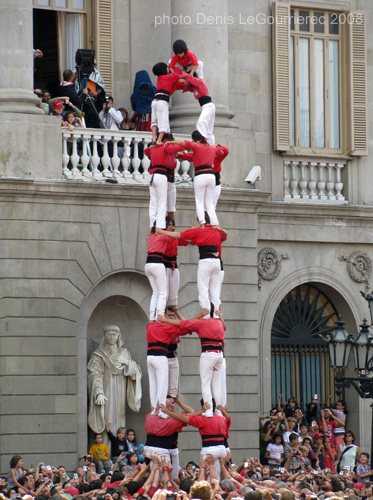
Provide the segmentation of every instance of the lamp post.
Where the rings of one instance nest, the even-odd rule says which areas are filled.
[[[323,339],[329,344],[330,363],[332,367],[338,369],[335,379],[335,392],[339,398],[343,388],[347,388],[354,387],[358,394],[363,399],[373,399],[373,338],[369,331],[369,326],[365,318],[360,326],[360,331],[358,336],[355,340],[344,328],[344,322],[339,315],[336,327],[328,337]],[[358,376],[352,377],[342,375],[341,370],[347,368],[351,350],[353,350],[354,355],[355,369]],[[368,300],[371,316],[371,324],[373,324],[373,294],[360,293]],[[373,453],[373,413],[372,413],[371,456]],[[373,412],[373,401],[371,407]]]

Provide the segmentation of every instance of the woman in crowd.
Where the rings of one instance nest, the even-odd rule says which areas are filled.
[[[358,462],[360,454],[360,450],[358,446],[354,444],[355,437],[352,431],[346,431],[344,441],[340,446],[337,453],[337,458],[335,464],[338,470],[342,470],[346,467],[354,468]]]
[[[341,421],[345,424],[346,422],[346,417],[348,412],[346,404],[344,400],[338,400],[334,408],[331,410],[334,416],[335,416]],[[344,441],[345,431],[345,426],[334,427],[334,432],[336,451],[339,447]]]
[[[265,458],[266,458],[271,469],[279,467],[283,461],[284,451],[282,435],[280,432],[273,435],[272,442],[268,444],[265,454]]]
[[[129,117],[128,112],[125,108],[121,107],[118,110],[122,113],[123,119],[119,126],[119,130],[127,130],[132,129],[134,128],[134,124],[131,122],[130,121]]]

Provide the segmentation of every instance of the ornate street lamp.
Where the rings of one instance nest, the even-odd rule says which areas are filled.
[[[339,368],[347,368],[349,360],[351,350],[352,346],[352,341],[353,337],[346,331],[344,327],[345,323],[342,319],[341,315],[338,316],[338,321],[335,321],[336,327],[326,340],[329,344],[329,348],[330,362],[332,367]]]
[[[340,371],[335,375],[335,392],[339,398],[343,388],[348,388],[353,387],[362,399],[373,399],[373,338],[369,331],[369,327],[365,319],[363,320],[358,337],[354,341],[352,336],[344,328],[344,323],[339,315],[335,330],[324,340],[328,341],[331,366],[341,369],[347,368],[351,349],[353,347],[354,354],[355,368],[359,375],[355,377],[344,376]],[[372,325],[373,323],[373,294],[368,294],[364,292],[360,292],[369,303]],[[371,455],[373,454],[373,414],[372,416]],[[373,410],[373,402],[371,406]]]
[[[373,368],[368,363],[371,362],[372,348],[372,337],[369,331],[369,327],[365,318],[362,325],[360,325],[361,330],[357,338],[353,343],[353,350],[354,356],[355,368],[361,375],[365,375]]]

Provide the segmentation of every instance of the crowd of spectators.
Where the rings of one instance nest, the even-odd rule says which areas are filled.
[[[84,82],[78,80],[78,73],[67,68],[63,73],[63,78],[57,90],[57,95],[52,97],[49,90],[34,89],[34,93],[40,98],[38,105],[46,115],[61,115],[61,126],[67,126],[71,132],[74,126],[115,130],[128,130],[132,129],[144,131],[151,131],[151,102],[154,97],[155,89],[147,72],[143,70],[138,72],[136,76],[133,92],[131,96],[131,103],[133,110],[133,114],[130,118],[128,111],[123,107],[115,109],[113,96],[106,94],[105,87],[103,80],[98,70],[94,68],[93,76],[89,75],[88,79]],[[71,110],[74,114],[74,119],[68,120],[67,115]]]
[[[271,410],[270,415],[260,417],[260,458],[248,457],[239,465],[234,464],[229,448],[225,458],[220,459],[221,474],[218,478],[214,465],[215,459],[210,455],[204,460],[189,463],[179,468],[177,479],[172,479],[172,466],[160,457],[152,456],[152,462],[141,454],[143,445],[137,445],[134,430],[119,428],[114,436],[106,426],[111,450],[102,443],[102,435],[98,434],[88,453],[78,458],[85,462],[68,475],[65,466],[50,466],[40,462],[35,468],[31,463],[26,468],[19,454],[11,458],[9,476],[0,478],[0,498],[31,500],[83,500],[87,497],[96,500],[130,500],[134,498],[141,500],[161,500],[197,498],[204,500],[242,499],[249,500],[301,500],[351,498],[352,500],[373,499],[371,479],[373,475],[368,453],[362,452],[354,442],[354,434],[350,431],[344,431],[347,411],[344,401],[338,401],[334,407],[329,403],[319,411],[317,397],[309,404],[305,415],[293,397],[283,405],[280,396],[278,406]]]

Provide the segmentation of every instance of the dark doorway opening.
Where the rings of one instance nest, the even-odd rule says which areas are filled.
[[[47,89],[53,98],[57,96],[57,89],[60,83],[59,53],[58,46],[58,14],[56,11],[40,9],[33,9],[33,41],[35,49],[40,49],[43,53],[43,58],[33,60],[35,64],[34,81],[34,88]]]

